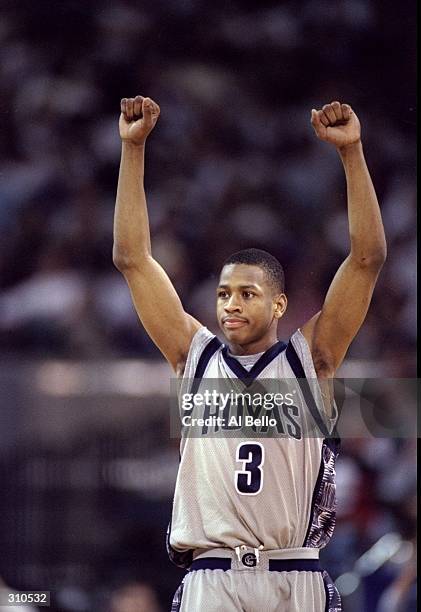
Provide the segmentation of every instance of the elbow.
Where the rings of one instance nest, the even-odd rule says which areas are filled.
[[[113,263],[115,267],[119,272],[123,273],[133,267],[132,263],[129,259],[118,254],[114,255],[114,252],[113,255]]]
[[[139,258],[132,255],[126,251],[121,249],[114,245],[113,250],[112,258],[114,266],[123,274],[127,272],[139,268]]]
[[[364,269],[376,271],[380,271],[384,264],[386,260],[387,256],[387,251],[386,244],[380,246],[376,249],[371,252],[358,255],[354,255],[353,258],[356,262],[359,267]]]
[[[129,262],[129,258],[114,244],[112,254],[112,260],[115,267],[121,272],[128,266]]]
[[[376,270],[380,270],[384,264],[386,260],[387,254],[386,247],[380,248],[376,251],[365,258],[364,267]]]

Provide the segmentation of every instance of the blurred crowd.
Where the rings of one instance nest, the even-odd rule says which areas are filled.
[[[0,354],[18,359],[54,357],[93,359],[129,357],[160,357],[138,322],[124,280],[112,265],[112,223],[120,153],[118,122],[120,98],[139,94],[151,96],[162,106],[159,124],[148,141],[145,178],[154,256],[166,268],[187,310],[215,332],[215,286],[220,265],[233,251],[252,246],[271,251],[284,264],[289,308],[280,326],[280,338],[286,338],[319,309],[330,281],[349,248],[344,174],[336,152],[313,136],[309,111],[335,99],[350,103],[361,119],[366,156],[381,204],[388,244],[388,260],[383,268],[366,322],[348,353],[349,359],[379,364],[378,374],[385,377],[415,377],[416,305],[415,266],[416,241],[415,142],[415,16],[412,4],[362,0],[259,2],[227,0],[116,0],[15,2],[4,0],[1,7],[0,114]],[[350,569],[350,564],[383,534],[395,531],[411,542],[414,536],[415,496],[414,446],[410,440],[345,441],[338,466],[339,502],[338,527],[326,555],[335,576]],[[111,612],[130,612],[130,600],[145,599],[145,610],[160,610],[155,597],[140,575],[139,580],[122,587],[109,599]],[[396,562],[373,589],[377,595],[399,575],[403,566]],[[348,610],[374,610],[377,603],[360,602]],[[89,610],[76,602],[65,610]]]
[[[248,245],[264,248],[278,256],[285,269],[290,309],[279,331],[284,338],[319,309],[327,287],[348,248],[345,182],[336,152],[315,138],[310,125],[310,109],[336,98],[350,103],[361,118],[366,155],[381,202],[390,254],[379,281],[368,319],[348,355],[387,362],[386,375],[409,376],[414,373],[415,260],[414,113],[413,23],[410,4],[395,8],[383,3],[352,0],[310,2],[256,3],[128,0],[80,2],[44,0],[36,5],[27,1],[2,3],[0,80],[1,84],[0,205],[0,337],[3,349],[18,354],[75,356],[158,355],[137,322],[125,283],[111,263],[112,223],[120,150],[118,119],[120,98],[139,93],[153,97],[162,107],[161,119],[147,146],[146,179],[154,256],[165,266],[188,310],[214,330],[215,281],[222,261],[231,253]]]

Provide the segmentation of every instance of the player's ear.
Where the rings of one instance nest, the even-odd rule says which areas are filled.
[[[276,318],[281,318],[284,314],[287,308],[287,299],[286,295],[282,293],[282,294],[277,295],[274,300],[274,313]]]

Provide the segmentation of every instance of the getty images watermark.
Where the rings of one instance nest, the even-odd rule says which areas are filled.
[[[374,437],[410,438],[418,436],[417,411],[417,394],[419,381],[415,379],[343,379],[325,380],[295,379],[260,379],[256,381],[234,381],[230,379],[215,379],[172,381],[171,396],[171,437],[200,437],[287,437],[299,440],[306,437],[339,437],[343,438]]]
[[[289,431],[298,434],[298,425],[294,418],[298,416],[297,408],[294,404],[294,391],[286,394],[265,392],[261,393],[236,392],[232,390],[225,393],[207,389],[202,393],[181,393],[181,423],[183,427],[203,426],[235,428],[239,428],[243,426],[258,427],[266,426],[279,427],[280,421],[277,417],[281,412],[290,424]],[[202,416],[193,416],[194,408],[203,408]],[[237,410],[234,414],[228,409],[235,405]],[[210,411],[212,406],[217,407],[217,414]]]

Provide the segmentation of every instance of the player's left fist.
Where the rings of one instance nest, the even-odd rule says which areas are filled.
[[[318,138],[339,148],[354,144],[360,141],[361,135],[361,129],[359,119],[349,105],[335,101],[328,104],[324,105],[321,110],[312,109],[311,114],[311,123]]]

